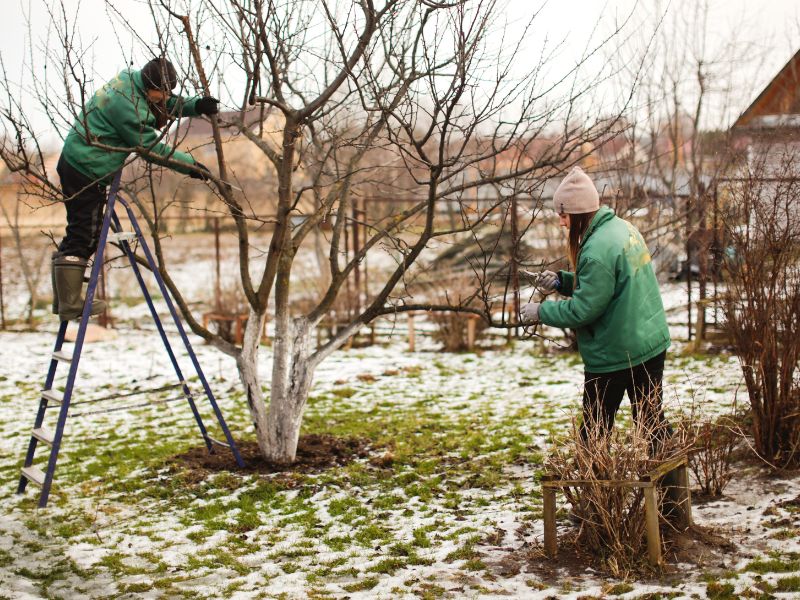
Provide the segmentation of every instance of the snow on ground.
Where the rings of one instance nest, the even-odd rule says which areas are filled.
[[[74,405],[67,428],[50,506],[43,512],[35,509],[36,487],[19,498],[14,493],[54,335],[55,321],[36,332],[0,332],[0,597],[283,598],[515,597],[526,598],[644,597],[648,594],[674,594],[678,597],[734,597],[767,589],[777,597],[789,597],[800,558],[800,481],[797,477],[767,478],[755,468],[739,472],[723,498],[694,507],[695,521],[715,528],[738,548],[706,571],[686,565],[671,579],[630,582],[630,591],[588,569],[581,577],[548,582],[524,567],[517,575],[500,575],[491,567],[516,551],[542,542],[541,505],[536,480],[552,436],[565,432],[578,405],[583,374],[575,355],[554,353],[547,343],[523,341],[474,353],[446,354],[423,338],[416,353],[407,352],[403,326],[380,346],[338,351],[318,369],[307,412],[305,431],[368,437],[378,454],[394,453],[392,466],[378,469],[367,458],[320,473],[272,476],[216,474],[198,483],[170,465],[170,457],[202,443],[188,407],[181,401],[97,414],[106,403]],[[74,401],[161,387],[176,382],[168,360],[141,304],[113,308],[124,325],[116,339],[87,345]],[[671,349],[665,373],[665,401],[671,417],[693,408],[707,414],[728,413],[736,395],[743,402],[739,361],[725,354],[709,356],[686,353],[680,341]],[[237,440],[253,438],[232,360],[193,339],[196,351]],[[684,284],[665,286],[664,295],[674,336],[685,336]],[[114,408],[177,397],[173,390],[114,400]],[[215,438],[221,437],[206,402],[198,402]],[[264,346],[259,369],[266,378],[270,372],[271,350]],[[191,277],[191,264],[179,277]]]

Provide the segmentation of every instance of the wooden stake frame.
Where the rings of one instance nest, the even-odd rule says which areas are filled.
[[[660,480],[669,473],[676,471],[678,482],[677,486],[678,496],[676,525],[685,529],[692,525],[691,497],[686,456],[681,456],[664,462],[638,480],[557,480],[547,475],[543,477],[542,482],[544,534],[544,546],[546,555],[552,560],[557,554],[556,505],[556,492],[565,488],[597,486],[606,487],[619,487],[632,489],[641,488],[644,494],[645,505],[648,560],[654,567],[662,563],[661,540],[659,525],[659,512],[656,489]]]

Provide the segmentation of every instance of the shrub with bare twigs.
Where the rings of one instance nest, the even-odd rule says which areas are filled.
[[[733,476],[733,464],[734,452],[745,436],[740,426],[741,418],[735,403],[730,413],[715,417],[698,414],[696,403],[692,402],[690,411],[679,419],[676,425],[689,450],[688,465],[702,493],[707,496],[716,497],[721,495]]]
[[[800,464],[800,379],[797,374],[800,357],[800,215],[797,210],[800,199],[800,157],[784,154],[778,158],[775,154],[765,153],[762,159],[748,166],[742,177],[730,182],[726,188],[723,215],[726,233],[730,243],[726,265],[726,292],[721,296],[726,329],[741,364],[751,406],[752,430],[755,450],[762,459],[777,468]]]
[[[576,551],[600,562],[613,576],[621,576],[645,567],[646,550],[646,520],[643,489],[609,485],[608,482],[637,481],[662,463],[685,453],[686,445],[680,433],[676,433],[667,443],[653,446],[655,427],[652,423],[639,422],[626,429],[618,425],[609,435],[604,435],[597,423],[589,422],[586,428],[588,433],[585,440],[581,438],[580,424],[577,419],[573,421],[571,436],[555,446],[546,466],[549,475],[560,480],[575,480],[585,482],[581,487],[564,488],[564,493],[571,506],[571,517],[578,525],[573,541]],[[663,502],[664,492],[662,488],[658,496]]]
[[[433,340],[442,344],[444,350],[450,352],[463,351],[469,349],[468,330],[471,313],[455,311],[451,312],[432,311],[428,314],[428,318],[435,327],[431,334]],[[475,296],[475,283],[473,278],[467,275],[458,275],[433,286],[430,295],[431,302],[435,304],[445,304],[460,308],[475,303],[477,306],[477,300],[471,300],[469,296]],[[478,340],[489,326],[483,319],[474,319],[474,341]]]

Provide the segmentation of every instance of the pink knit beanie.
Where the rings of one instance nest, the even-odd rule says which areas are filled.
[[[559,214],[576,214],[593,212],[599,209],[599,194],[591,179],[580,167],[575,166],[562,181],[554,193],[553,200],[554,209]]]

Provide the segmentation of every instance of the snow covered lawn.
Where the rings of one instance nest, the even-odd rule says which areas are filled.
[[[800,477],[768,477],[752,466],[738,473],[722,499],[695,506],[695,521],[715,527],[737,550],[704,567],[673,565],[662,579],[616,582],[588,569],[578,576],[542,577],[526,563],[508,571],[507,560],[542,543],[541,500],[537,479],[552,436],[564,433],[578,404],[583,371],[577,355],[544,353],[531,342],[473,353],[408,352],[401,336],[382,346],[338,352],[320,368],[308,407],[303,432],[365,439],[370,452],[346,465],[309,473],[239,474],[224,472],[200,477],[175,462],[175,456],[203,443],[187,405],[179,402],[71,418],[68,423],[49,508],[37,511],[38,488],[31,486],[22,498],[14,494],[54,336],[54,330],[31,333],[0,332],[0,504],[0,598],[280,598],[519,597],[523,598],[796,597],[800,592]],[[156,332],[124,328],[117,339],[86,346],[75,400],[158,387],[175,382]],[[703,356],[684,354],[680,343],[670,351],[665,377],[667,407],[671,414],[693,401],[710,414],[728,410],[736,392],[744,403],[737,360],[725,355]],[[198,342],[197,351],[237,441],[254,439],[232,361]],[[75,414],[175,396],[160,393],[74,407]],[[222,437],[202,400],[203,415],[215,438]],[[264,348],[261,373],[269,373],[270,349]]]

